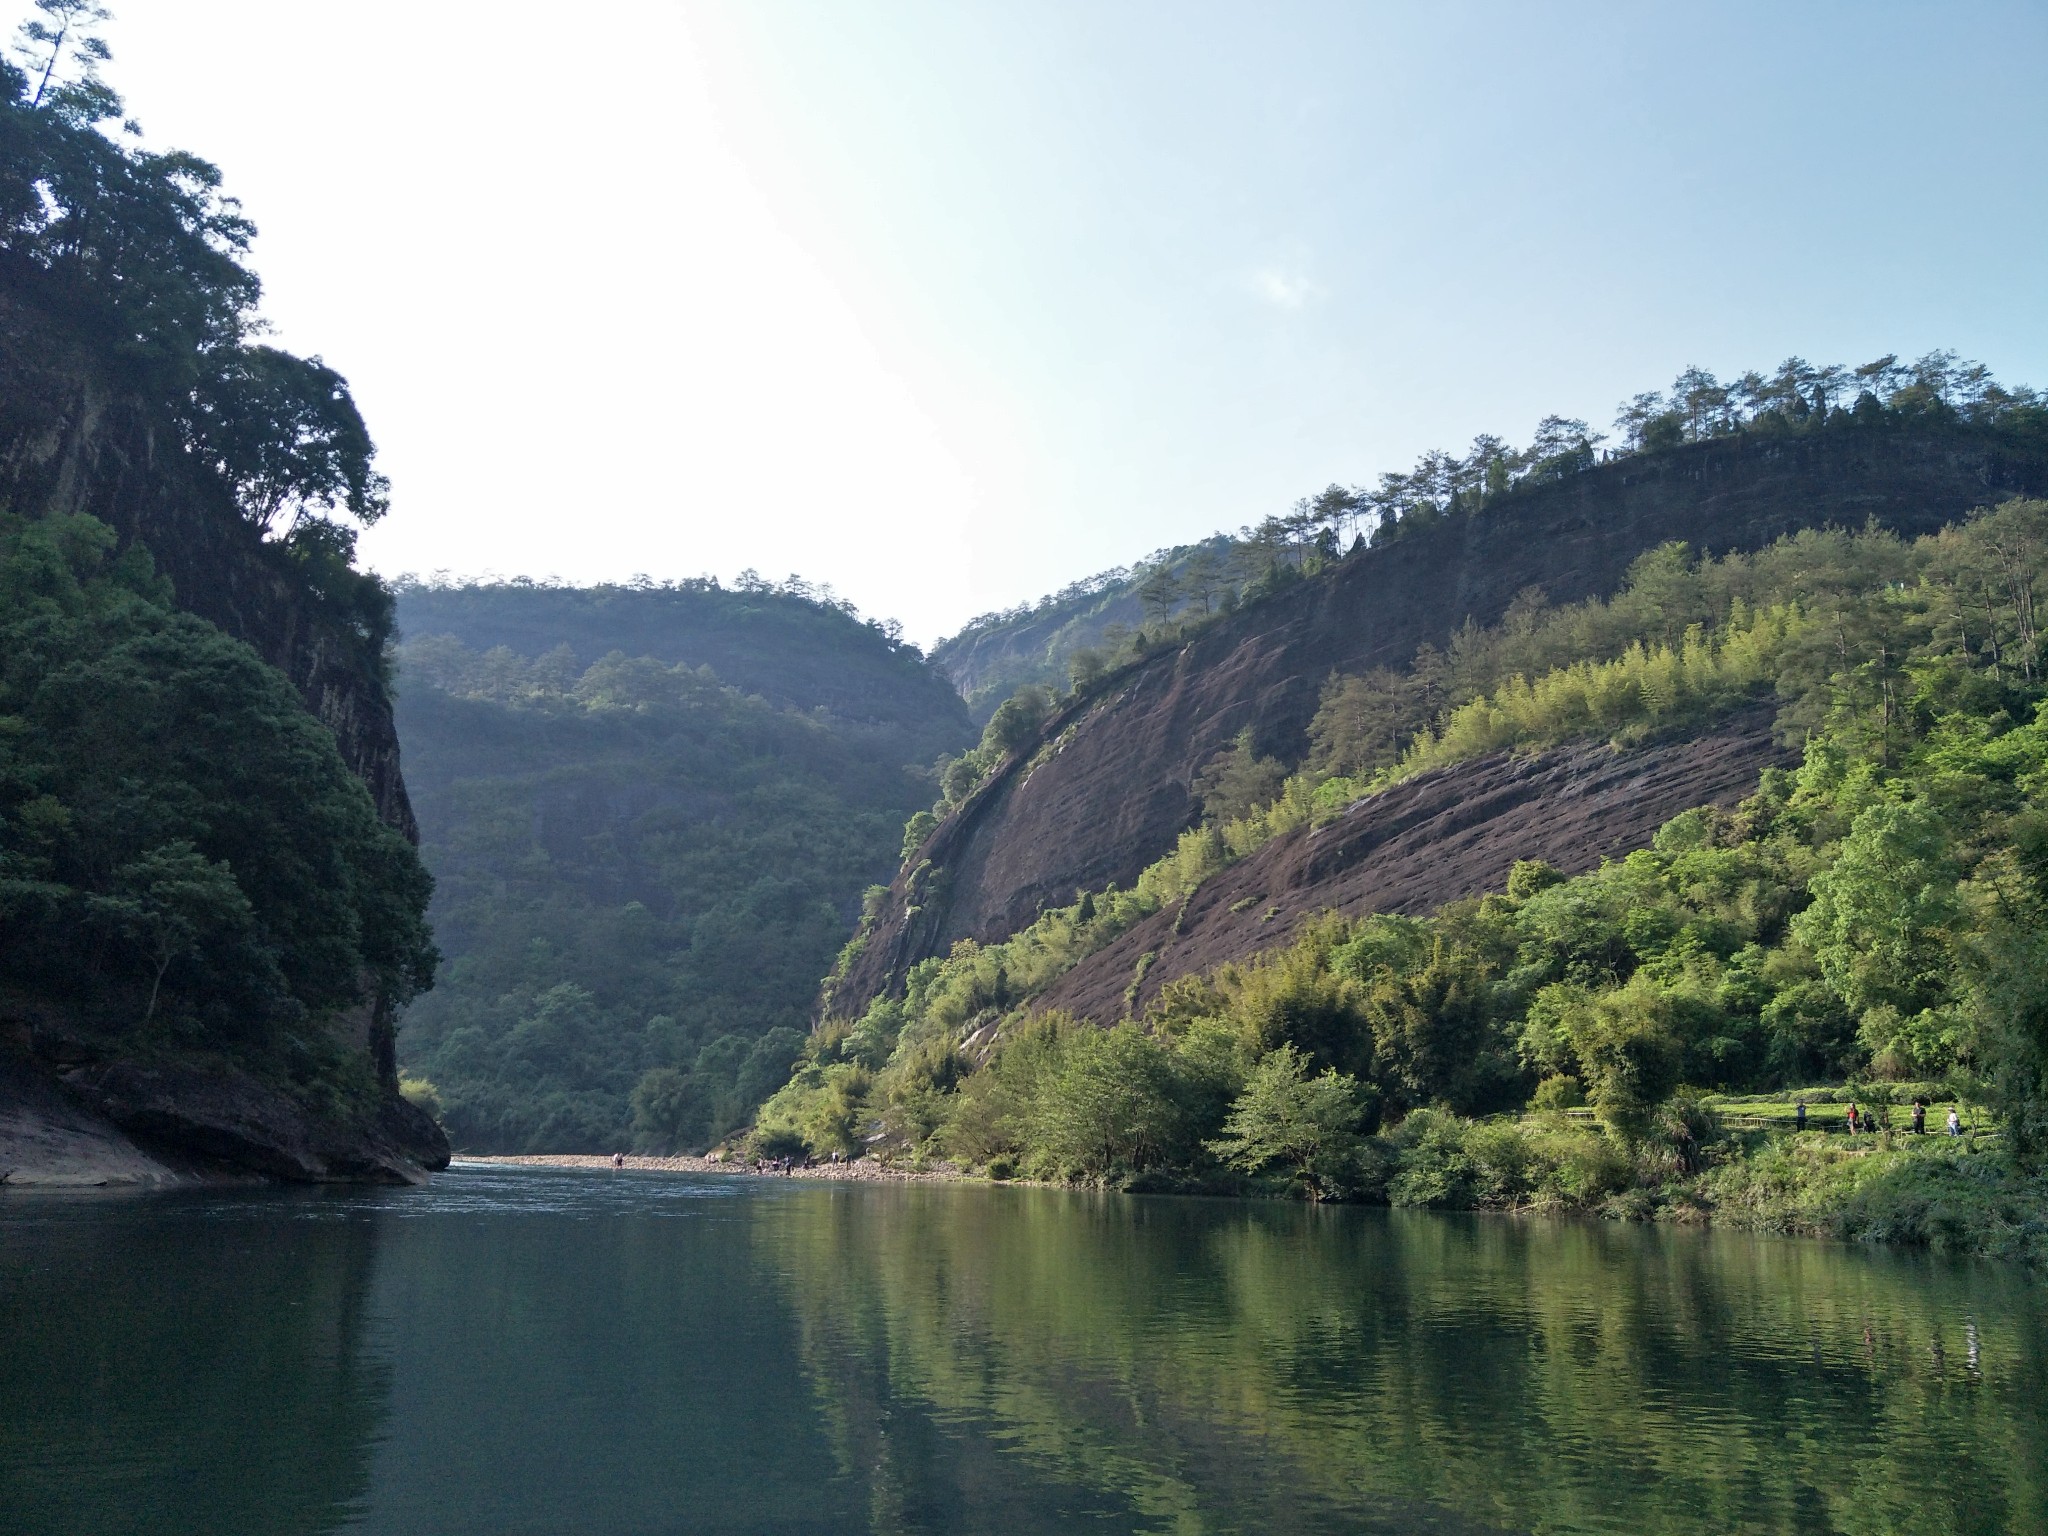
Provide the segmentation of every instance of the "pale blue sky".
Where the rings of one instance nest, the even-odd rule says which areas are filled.
[[[2009,381],[2048,385],[2047,5],[2033,4],[1294,4],[631,0],[596,11],[511,4],[127,0],[112,31],[113,78],[151,134],[218,160],[264,232],[257,255],[283,339],[354,378],[396,486],[395,511],[363,546],[380,569],[608,576],[803,572],[929,641],[972,616],[1215,528],[1255,521],[1330,481],[1357,482],[1488,430],[1520,440],[1550,410],[1607,423],[1618,400],[1696,363],[1720,372],[1953,346]]]

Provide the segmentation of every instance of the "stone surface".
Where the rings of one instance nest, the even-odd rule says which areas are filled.
[[[86,1108],[43,1073],[22,1061],[0,1057],[0,1186],[15,1188],[76,1188],[106,1186],[163,1187],[193,1181],[192,1171],[146,1152],[112,1122]]]
[[[1497,754],[1416,777],[1354,804],[1340,820],[1287,834],[1200,886],[1183,912],[1163,909],[1078,966],[1037,999],[1036,1005],[1110,1024],[1146,1007],[1169,982],[1289,942],[1305,922],[1331,909],[1353,918],[1379,912],[1421,915],[1454,900],[1500,890],[1517,859],[1540,859],[1571,875],[1646,845],[1665,820],[1699,805],[1730,806],[1754,789],[1762,768],[1794,759],[1773,741],[1768,708],[1754,710],[1690,741],[1627,751],[1596,744],[1523,757]],[[1151,955],[1134,1000],[1128,995],[1141,956]]]
[[[317,1116],[288,1096],[231,1067],[204,1069],[188,1064],[147,1064],[118,1060],[65,1073],[63,1083],[82,1105],[147,1148],[162,1148],[208,1172],[249,1174],[292,1182],[420,1183],[428,1170],[447,1166],[447,1144],[429,1118],[399,1098],[380,1105],[373,1120],[345,1123]]]

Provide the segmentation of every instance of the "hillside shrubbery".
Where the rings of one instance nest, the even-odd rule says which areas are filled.
[[[865,1139],[1053,1176],[1099,1180],[1214,1179],[1229,1168],[1287,1169],[1308,1188],[1439,1204],[1605,1199],[1656,1171],[1694,1176],[1709,1127],[1690,1125],[1677,1089],[1756,1089],[1836,1077],[1940,1081],[1995,1103],[2017,1157],[2041,1149],[2048,1089],[2048,1001],[2036,980],[2048,926],[2048,839],[2036,826],[2048,765],[2035,594],[2048,570],[2048,505],[2018,502],[1912,544],[1878,533],[1808,533],[1755,555],[1695,564],[1673,548],[1644,557],[1617,598],[1551,611],[1532,597],[1494,631],[1469,630],[1398,686],[1440,690],[1444,711],[1408,735],[1364,714],[1371,694],[1334,682],[1318,732],[1319,762],[1257,811],[1197,829],[1128,892],[1094,893],[996,946],[966,944],[913,970],[906,996],[815,1034],[807,1063],[761,1118],[811,1140],[819,1096],[837,1094],[836,1145]],[[1738,813],[1691,812],[1665,827],[1653,847],[1575,879],[1524,865],[1504,892],[1421,919],[1324,920],[1288,949],[1169,986],[1145,1017],[1108,1034],[1030,1015],[1029,997],[1078,959],[1276,832],[1333,812],[1374,783],[1481,751],[1659,729],[1768,693],[1779,699],[1782,728],[1809,741],[1801,768],[1772,774]],[[1462,1119],[1584,1099],[1602,1125],[1467,1131]],[[1085,1103],[1126,1134],[1077,1134],[1053,1123]],[[1523,1167],[1514,1178],[1464,1152],[1453,1177],[1450,1142]],[[1300,1123],[1320,1127],[1318,1148],[1295,1153]]]

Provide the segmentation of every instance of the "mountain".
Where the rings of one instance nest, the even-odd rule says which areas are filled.
[[[1764,769],[1796,765],[1797,757],[1775,738],[1771,708],[1755,706],[1688,738],[1620,749],[1602,743],[1579,743],[1533,754],[1498,752],[1425,773],[1358,799],[1330,821],[1280,834],[1244,860],[1201,882],[1182,905],[1155,913],[1057,979],[1034,999],[1035,1005],[1107,1025],[1145,1013],[1173,982],[1292,945],[1326,912],[1355,919],[1379,912],[1423,917],[1447,905],[1504,889],[1517,863],[1534,860],[1573,876],[1648,846],[1664,823],[1701,805],[1730,810],[1755,790]]]
[[[2035,1257],[2048,1194],[2048,826],[2048,643],[2035,616],[2048,591],[2048,416],[2032,391],[2005,392],[1942,353],[1904,370],[1881,358],[1852,409],[1818,399],[1689,428],[1653,412],[1632,451],[1601,459],[1577,423],[1520,474],[1437,462],[1427,496],[1400,476],[1347,556],[1332,537],[1353,493],[1317,498],[1291,556],[1179,613],[1156,597],[1146,627],[1075,673],[1071,693],[1027,687],[990,714],[979,745],[940,768],[938,802],[907,828],[905,864],[829,977],[798,1069],[760,1109],[750,1143],[761,1151],[948,1159],[985,1172],[1134,1188],[1281,1193],[1450,1208],[1551,1209],[1715,1222]],[[1846,1146],[1790,1118],[1794,1102],[1856,1102],[1855,1133],[1900,1125],[1889,1106],[1931,1103],[1982,1144],[1913,1139]]]
[[[1553,605],[1614,591],[1641,552],[1674,540],[1706,553],[1757,549],[1799,529],[1874,524],[1906,534],[1930,533],[1976,507],[2048,489],[2048,451],[2037,437],[1941,418],[1862,421],[1843,411],[1834,426],[1793,436],[1740,433],[1626,458],[1516,491],[1473,512],[1432,519],[1408,535],[1360,551],[1155,648],[1062,703],[1031,742],[1007,757],[930,834],[896,877],[854,960],[830,993],[833,1012],[856,1017],[874,998],[899,993],[912,967],[965,939],[994,943],[1083,891],[1128,886],[1202,816],[1197,777],[1246,731],[1255,753],[1291,766],[1309,754],[1308,731],[1332,675],[1408,669],[1421,645],[1447,651],[1465,624],[1493,625],[1531,588]]]
[[[1154,605],[1146,600],[1148,591],[1179,594],[1202,566],[1224,566],[1240,547],[1226,535],[1219,535],[1199,543],[1159,551],[1133,567],[1120,567],[1081,579],[1033,604],[979,616],[934,647],[931,659],[965,698],[977,724],[985,724],[996,708],[1023,687],[1037,685],[1057,690],[1066,687],[1077,655],[1116,646],[1122,635],[1141,629]]]
[[[862,893],[896,867],[905,819],[932,795],[924,764],[974,735],[961,699],[913,647],[810,590],[698,582],[666,587],[550,588],[510,584],[399,588],[399,721],[436,896],[430,915],[446,961],[438,987],[411,1007],[400,1039],[406,1069],[430,1085],[456,1144],[481,1151],[598,1151],[633,1144],[705,1146],[743,1123],[799,1053],[818,979],[862,912]]]
[[[783,708],[824,711],[846,724],[873,724],[899,737],[903,761],[923,763],[957,744],[963,718],[946,683],[888,621],[863,621],[852,607],[800,582],[772,584],[744,577],[731,589],[705,578],[668,584],[612,585],[578,588],[524,583],[439,585],[408,579],[397,584],[399,628],[410,637],[449,635],[479,653],[502,647],[516,655],[534,658],[563,648],[580,669],[611,653],[712,669],[721,682]]]

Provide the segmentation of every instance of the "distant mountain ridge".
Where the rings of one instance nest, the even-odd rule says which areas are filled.
[[[531,659],[563,647],[581,670],[611,652],[711,668],[721,681],[779,706],[825,710],[851,720],[960,719],[945,678],[887,622],[863,620],[848,606],[800,586],[746,583],[729,587],[702,577],[675,583],[578,587],[521,582],[430,583],[408,578],[395,584],[399,630],[409,640],[445,633],[480,653],[499,646]],[[921,763],[952,743],[950,738],[915,757]]]
[[[1084,578],[1037,602],[979,616],[933,647],[931,658],[965,698],[976,721],[982,722],[1019,687],[1035,684],[1057,688],[1065,686],[1075,653],[1099,646],[1118,627],[1135,632],[1148,615],[1140,592],[1147,580],[1162,574],[1176,580],[1200,557],[1225,555],[1233,545],[1229,536],[1220,534],[1206,540],[1159,551],[1130,567],[1118,567]]]
[[[398,712],[426,859],[438,882],[431,917],[447,960],[440,985],[409,1012],[400,1042],[407,1070],[430,1084],[457,1145],[480,1151],[607,1151],[622,1145],[702,1146],[733,1129],[784,1076],[802,1040],[814,987],[861,911],[863,889],[886,879],[897,861],[904,819],[932,794],[922,766],[976,734],[961,699],[916,648],[815,592],[696,583],[575,589],[511,583],[399,587]]]

